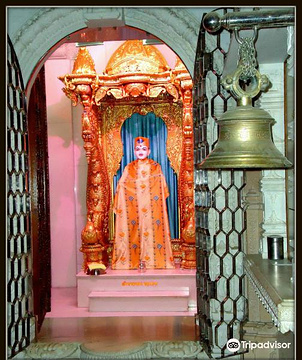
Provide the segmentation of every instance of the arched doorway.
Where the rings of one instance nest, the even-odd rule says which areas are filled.
[[[31,92],[32,86],[41,68],[50,55],[62,44],[72,40],[70,36],[83,28],[84,32],[80,33],[81,37],[85,35],[85,30],[98,30],[105,27],[105,33],[109,30],[114,30],[115,35],[121,39],[133,38],[154,38],[153,34],[167,42],[171,48],[178,49],[178,53],[182,58],[186,59],[187,66],[193,73],[193,65],[195,42],[199,25],[199,21],[189,16],[187,12],[182,9],[173,10],[165,8],[161,9],[144,9],[118,8],[114,9],[102,8],[40,8],[38,9],[33,9],[34,17],[33,21],[24,21],[19,31],[12,36],[12,40],[19,58],[26,87],[26,93],[29,99]],[[133,28],[135,35],[130,31],[131,29],[127,25],[134,26],[138,29]],[[181,27],[186,28],[185,32],[181,30]],[[172,38],[167,34],[174,33]],[[161,27],[164,19],[165,26]],[[28,20],[32,17],[27,15]],[[63,277],[68,273],[68,270]]]

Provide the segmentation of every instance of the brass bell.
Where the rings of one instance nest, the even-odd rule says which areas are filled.
[[[226,76],[222,81],[222,85],[234,95],[238,99],[238,103],[237,107],[224,113],[218,122],[219,130],[219,134],[218,141],[214,149],[201,163],[197,164],[197,169],[283,169],[290,168],[292,165],[288,159],[282,155],[273,142],[271,129],[275,121],[267,111],[252,106],[252,98],[269,86],[269,79],[264,75],[260,75],[256,69],[254,72],[254,76],[248,91],[243,90],[240,85],[240,77],[242,70],[240,65],[233,74]]]

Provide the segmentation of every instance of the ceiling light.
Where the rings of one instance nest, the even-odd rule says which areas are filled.
[[[76,45],[76,47],[82,47],[93,46],[104,45],[104,43],[102,42],[77,42]]]

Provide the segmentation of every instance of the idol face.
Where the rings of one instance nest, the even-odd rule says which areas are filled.
[[[137,159],[141,160],[145,159],[149,156],[150,152],[150,149],[145,145],[136,145],[134,149],[134,153]]]

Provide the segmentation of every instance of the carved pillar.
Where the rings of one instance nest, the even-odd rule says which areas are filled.
[[[107,264],[108,260],[107,252],[109,232],[108,225],[110,201],[110,189],[109,182],[102,146],[99,141],[98,130],[97,110],[94,108],[88,109],[84,106],[82,118],[82,136],[85,143],[84,146],[88,165],[87,188],[86,193],[87,215],[87,223],[81,234],[82,244],[81,250],[84,256],[83,269],[88,272],[89,264],[94,262]]]
[[[110,202],[110,190],[107,170],[105,164],[98,121],[98,109],[94,101],[94,95],[98,85],[98,81],[93,60],[86,48],[80,48],[71,75],[66,75],[60,78],[65,84],[64,92],[73,102],[74,107],[80,101],[83,107],[82,122],[82,135],[88,166],[87,186],[86,191],[87,219],[86,225],[82,231],[81,235],[82,245],[80,249],[83,254],[84,259],[83,264],[83,269],[87,274],[92,270],[92,265],[102,268],[100,265],[107,265],[108,259],[107,253],[108,241],[108,217]]]
[[[183,253],[182,268],[196,268],[196,262],[195,231],[194,191],[194,179],[193,144],[193,124],[192,101],[192,81],[188,80],[189,81],[182,81],[181,84],[183,91],[183,144],[182,161],[180,171],[180,175],[181,183],[179,187],[180,209],[181,216],[180,220],[181,230],[181,238],[183,242],[182,247]]]

